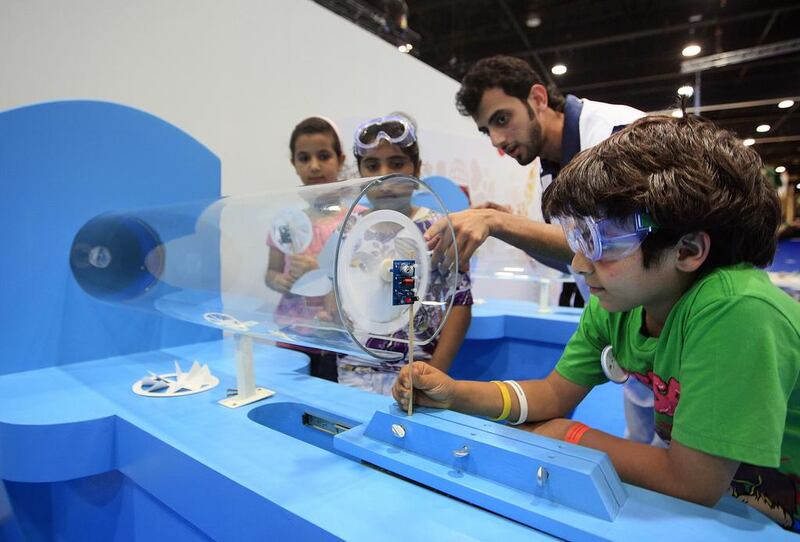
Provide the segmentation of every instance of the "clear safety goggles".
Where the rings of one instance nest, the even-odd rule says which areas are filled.
[[[558,217],[557,221],[562,227],[569,245],[575,254],[579,252],[591,261],[605,260],[609,261],[622,259],[632,253],[642,244],[648,233],[654,231],[658,228],[646,213],[635,213],[625,218],[605,218],[597,220],[592,217],[575,218],[571,217]]]
[[[413,125],[405,118],[398,116],[389,116],[370,120],[360,125],[355,132],[354,150],[357,155],[362,156],[368,151],[377,147],[382,140],[400,147],[408,147],[417,141]]]

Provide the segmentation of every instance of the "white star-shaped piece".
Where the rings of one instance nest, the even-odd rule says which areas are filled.
[[[219,383],[218,379],[212,375],[208,366],[195,361],[187,373],[182,370],[177,359],[174,363],[175,372],[161,375],[148,371],[149,375],[144,377],[133,385],[133,391],[140,395],[164,397],[185,395],[211,389]]]

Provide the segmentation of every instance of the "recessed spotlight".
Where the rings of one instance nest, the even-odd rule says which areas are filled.
[[[683,117],[683,113],[680,109],[676,109],[671,112],[671,116],[677,118],[681,118]]]
[[[700,45],[696,44],[687,44],[682,51],[682,55],[686,57],[692,57],[698,55],[702,50]]]
[[[745,146],[750,146],[754,145],[755,141],[755,139],[751,138],[747,138],[743,140],[742,143]]]
[[[788,99],[786,100],[782,100],[782,101],[778,103],[778,107],[782,109],[784,109],[792,107],[795,103],[793,100]]]
[[[784,166],[778,166],[775,168],[775,172],[780,174],[785,172],[786,171],[786,167]]]
[[[551,72],[555,75],[562,75],[566,73],[567,71],[567,67],[563,64],[557,64],[553,66],[552,65]]]
[[[758,126],[757,125],[756,130],[757,132],[762,133],[768,132],[771,128],[771,126],[767,124],[762,124]]]
[[[537,12],[531,12],[527,15],[525,23],[528,28],[536,28],[540,26],[542,22],[541,17]]]
[[[694,90],[692,86],[690,85],[685,85],[680,87],[677,91],[678,95],[687,97],[691,97],[693,94]]]
[[[413,45],[410,43],[409,43],[398,46],[398,50],[402,53],[408,53],[413,49]]]

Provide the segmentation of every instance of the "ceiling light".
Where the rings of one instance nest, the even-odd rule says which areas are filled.
[[[781,174],[779,173],[783,173],[786,171],[786,167],[784,166],[778,166],[775,168],[775,172]]]
[[[692,96],[694,91],[693,87],[690,85],[685,85],[680,87],[677,91],[678,95],[687,97],[687,98]]]
[[[788,99],[786,100],[782,100],[782,101],[778,103],[778,107],[782,109],[784,109],[792,107],[795,103],[793,100]]]
[[[755,139],[751,138],[747,138],[742,141],[742,142],[744,146],[751,146],[755,143]]]
[[[696,44],[687,44],[682,51],[682,55],[685,57],[692,57],[698,55],[702,50],[700,45]]]
[[[398,46],[398,50],[402,53],[408,53],[413,49],[413,45],[410,43],[409,43]]]
[[[566,73],[567,71],[567,67],[563,64],[559,64],[554,65],[551,69],[551,72],[555,75],[562,75]]]
[[[525,23],[528,28],[535,28],[540,26],[542,21],[541,17],[538,13],[534,12],[530,12],[527,16]]]
[[[758,126],[757,125],[756,130],[757,132],[762,133],[768,132],[771,128],[771,126],[767,124],[762,124]]]
[[[677,118],[681,118],[683,117],[683,113],[680,109],[676,109],[672,111],[671,116]]]

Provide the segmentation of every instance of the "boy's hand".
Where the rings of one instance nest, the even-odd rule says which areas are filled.
[[[292,254],[289,259],[290,260],[289,273],[295,280],[312,270],[318,268],[318,263],[316,257],[302,254]]]
[[[443,372],[424,362],[413,362],[414,403],[418,405],[446,409],[452,406],[456,393],[456,381]],[[392,395],[405,411],[408,405],[409,386],[409,375],[410,365],[406,365],[401,371],[392,389]]]

